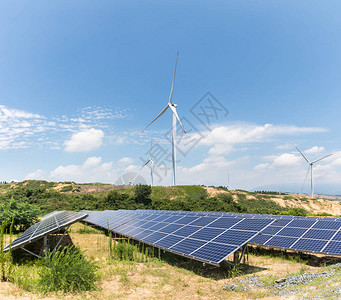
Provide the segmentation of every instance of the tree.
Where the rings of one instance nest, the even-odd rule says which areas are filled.
[[[145,205],[146,206],[152,205],[151,204],[152,200],[151,199],[151,193],[152,191],[151,186],[147,185],[137,184],[134,189],[135,201],[136,203]]]
[[[37,220],[39,213],[39,209],[37,206],[21,201],[17,201],[13,198],[11,198],[10,202],[6,204],[1,202],[0,207],[0,223],[6,222],[6,230],[11,226],[11,221],[13,217],[13,230],[18,231],[23,231],[34,224]]]

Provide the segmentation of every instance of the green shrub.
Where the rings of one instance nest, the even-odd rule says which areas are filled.
[[[13,220],[12,225],[14,231],[23,231],[34,224],[37,220],[39,212],[39,208],[26,202],[21,201],[17,201],[14,199],[12,197],[9,203],[4,203],[0,204],[0,223],[5,224],[5,230],[9,230],[11,223],[9,222],[6,223],[5,220]]]
[[[67,185],[65,186],[59,191],[64,192],[68,192],[73,190],[73,186],[71,185]]]
[[[4,220],[1,225],[0,228],[0,281],[8,281],[10,278],[12,270],[13,264],[12,254],[11,247],[8,252],[4,253],[4,251],[5,231],[7,220]],[[14,218],[12,216],[12,221],[10,227],[10,235],[12,235],[12,231]],[[11,239],[10,242],[11,244]]]
[[[136,203],[139,203],[145,205],[150,205],[152,201],[150,197],[152,191],[151,187],[152,186],[139,184],[134,187],[134,191],[135,199]]]
[[[68,246],[63,248],[59,247],[54,253],[47,256],[42,261],[44,265],[39,274],[39,289],[43,292],[55,292],[59,291],[66,292],[76,292],[96,289],[95,283],[97,276],[96,271],[98,267],[95,263],[87,258],[81,251],[81,250],[73,246]]]

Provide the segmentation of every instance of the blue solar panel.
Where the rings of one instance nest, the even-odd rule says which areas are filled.
[[[239,247],[221,244],[213,243],[214,242],[206,244],[199,249],[192,253],[193,256],[200,258],[204,260],[213,261],[221,261],[225,259],[226,255],[226,253],[232,253],[236,251]]]
[[[252,243],[260,245],[265,245],[268,240],[273,236],[265,234],[264,234],[260,234],[258,235],[252,239]]]
[[[282,227],[274,226],[270,225],[272,226],[269,226],[263,230],[262,231],[263,234],[268,234],[273,235],[277,233],[278,231],[282,229]],[[277,225],[277,222],[273,223]]]
[[[254,231],[242,231],[231,229],[226,231],[214,239],[213,242],[222,243],[232,245],[238,245],[240,240],[245,240],[247,241],[254,236],[255,236]]]
[[[341,242],[335,241],[330,241],[323,250],[323,252],[330,254],[334,254],[341,255]]]
[[[333,240],[337,241],[341,241],[341,231],[340,231],[336,232],[336,233],[332,239]]]
[[[203,227],[205,228],[202,228],[198,231],[190,236],[192,238],[200,239],[206,241],[210,241],[215,238],[219,235],[223,233],[224,231],[223,229],[213,228]],[[176,232],[175,234],[177,234]]]
[[[324,229],[332,229],[337,230],[341,227],[341,223],[340,222],[330,221],[319,221],[321,222],[317,222],[313,227],[313,228]]]
[[[160,222],[161,223],[156,223],[156,224],[150,227],[150,229],[155,231],[158,230],[159,230],[164,227],[168,225],[168,223]]]
[[[66,227],[87,217],[87,214],[81,212],[63,211],[56,211],[47,215],[38,222],[29,228],[16,239],[9,245],[4,249],[5,252],[9,250],[11,245],[11,249],[15,249],[23,246],[33,241],[41,239],[45,235],[57,232],[61,229]]]
[[[227,229],[239,222],[242,220],[240,219],[224,217],[222,217],[220,218],[208,225],[210,227],[219,228],[223,228]]]
[[[292,247],[297,250],[311,251],[316,252],[320,252],[322,249],[327,243],[327,241],[319,240],[307,239],[301,238],[303,239],[298,240]]]
[[[217,219],[216,217],[201,217],[191,223],[191,225],[201,226],[205,226],[211,223]]]
[[[174,221],[174,223],[186,225],[189,224],[194,221],[198,219],[200,217],[190,216],[185,216],[181,218],[181,219]]]
[[[167,236],[167,234],[159,232],[153,232],[153,233],[149,235],[144,238],[144,241],[151,244],[156,244],[157,246],[157,241],[158,241]]]
[[[206,242],[189,238],[187,238],[174,245],[171,247],[169,248],[172,250],[180,253],[189,255],[194,251],[205,244],[206,244]]]
[[[185,237],[187,237],[196,232],[200,229],[200,227],[188,225],[189,226],[185,226],[173,232],[173,234]]]
[[[335,231],[319,229],[310,229],[301,237],[311,239],[315,239],[328,240],[332,238],[335,233]]]
[[[308,230],[305,228],[299,228],[285,227],[277,233],[278,235],[283,236],[296,237],[300,237]]]
[[[261,230],[269,224],[269,219],[245,219],[243,220],[234,226],[233,225],[233,229],[250,230],[259,231]]]
[[[174,224],[170,224],[160,229],[159,231],[166,233],[171,233],[183,227],[183,225]]]
[[[168,249],[175,244],[184,239],[183,237],[172,235],[170,234],[163,238],[158,241],[157,240],[157,245],[159,245],[164,248]]]
[[[279,236],[274,236],[269,240],[267,241],[265,245],[270,246],[285,248],[291,248],[291,245],[298,239],[294,238]]]
[[[316,220],[293,220],[287,225],[291,227],[305,228],[309,228],[315,224]]]

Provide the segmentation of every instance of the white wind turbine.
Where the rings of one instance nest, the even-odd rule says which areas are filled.
[[[328,155],[311,162],[312,161],[309,161],[307,157],[296,147],[296,148],[307,162],[309,165],[307,173],[302,188],[303,189],[305,183],[310,170],[311,176],[311,196],[313,199],[314,195],[314,188],[313,171],[313,165],[317,162],[328,157],[332,155],[333,154],[330,154]]]
[[[148,160],[144,163],[142,167],[141,167],[137,176],[138,176],[144,167],[147,166],[150,162],[151,164],[151,186],[153,186],[154,170],[156,167],[152,157],[152,142],[151,140],[150,156]]]
[[[172,183],[174,187],[176,184],[176,142],[177,124],[177,120],[184,131],[185,135],[186,133],[177,113],[177,104],[173,103],[172,104],[172,99],[174,84],[175,77],[177,64],[179,51],[178,51],[176,59],[175,67],[173,77],[172,85],[168,103],[164,109],[154,118],[142,132],[143,132],[155,121],[162,115],[165,113],[168,108],[170,108],[172,112],[173,117],[172,120],[172,162],[173,174]]]

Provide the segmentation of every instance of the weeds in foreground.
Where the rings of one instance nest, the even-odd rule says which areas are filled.
[[[128,261],[139,262],[147,262],[151,260],[161,260],[161,247],[154,247],[146,245],[143,243],[138,243],[134,244],[131,240],[123,238],[118,238],[115,233],[114,238],[112,235],[112,231],[109,231],[109,259],[112,260]]]
[[[1,224],[0,229],[0,281],[9,281],[10,279],[13,267],[13,263],[12,252],[11,247],[8,249],[10,250],[5,253],[4,254],[5,233],[5,229],[7,225],[7,221],[5,218],[5,221]],[[10,242],[9,244],[11,245],[11,239],[14,221],[14,217],[12,217],[12,221],[10,227]]]
[[[98,277],[96,273],[98,266],[86,257],[81,250],[73,246],[68,246],[63,248],[59,247],[53,254],[51,253],[42,259],[43,266],[39,273],[39,280],[38,285],[40,290],[45,293],[50,292],[55,292],[59,291],[66,292],[75,292],[93,290],[96,288],[95,282]]]

